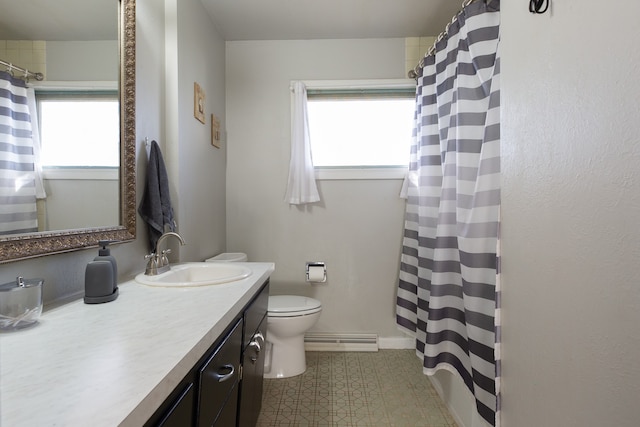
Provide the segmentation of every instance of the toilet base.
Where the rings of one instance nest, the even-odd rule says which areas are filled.
[[[321,315],[321,307],[319,301],[304,297],[282,296],[270,297],[269,304],[270,310],[282,309],[281,311],[267,314],[267,333],[266,337],[268,353],[265,358],[264,378],[286,378],[300,375],[306,371],[306,360],[304,344],[304,337],[306,332],[315,325]],[[278,307],[279,299],[285,300],[286,307]],[[297,309],[302,305],[303,311]],[[293,300],[293,306],[290,305]]]
[[[303,374],[306,370],[306,358],[304,346],[304,334],[297,336],[281,339],[272,335],[267,338],[270,345],[270,351],[265,358],[265,367],[264,378],[287,378]]]

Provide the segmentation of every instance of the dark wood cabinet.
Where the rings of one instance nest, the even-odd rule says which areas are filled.
[[[267,319],[265,315],[255,331],[251,336],[249,343],[244,349],[242,365],[243,367],[242,379],[240,389],[240,402],[238,416],[238,427],[255,427],[261,408],[263,385],[263,379],[265,352],[264,349],[265,344]]]
[[[164,414],[164,417],[156,424],[160,427],[181,427],[193,425],[194,419],[194,407],[195,389],[193,383],[189,382],[185,387],[185,388],[175,400],[173,400]]]
[[[199,387],[198,392],[197,427],[209,427],[216,424],[217,420],[234,393],[237,397],[240,368],[240,351],[243,337],[242,330],[243,320],[239,319],[231,331],[211,356],[199,370],[198,381]],[[224,425],[228,426],[236,426],[235,415],[232,420]]]
[[[255,427],[261,407],[262,398],[265,349],[269,288],[268,283],[256,296],[244,314],[245,326],[242,359],[242,378],[240,384],[240,399],[238,411],[238,427]]]
[[[261,406],[266,328],[269,288],[268,279],[252,300],[192,369],[144,426],[149,427],[230,427],[234,426],[247,427],[255,427]]]

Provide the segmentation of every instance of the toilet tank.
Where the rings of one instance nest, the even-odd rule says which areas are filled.
[[[207,262],[245,262],[249,259],[245,253],[239,253],[222,253],[211,258],[204,260]]]

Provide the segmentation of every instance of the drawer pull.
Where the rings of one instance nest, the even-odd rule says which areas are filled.
[[[233,377],[235,373],[235,367],[231,364],[226,364],[228,365],[224,365],[217,371],[219,372],[212,372],[211,375],[213,378],[219,382],[223,382]]]

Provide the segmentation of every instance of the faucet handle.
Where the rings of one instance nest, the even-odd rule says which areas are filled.
[[[145,260],[148,260],[145,271],[146,276],[147,275],[152,275],[157,274],[158,262],[158,256],[154,253],[150,253],[152,254],[145,255]]]
[[[159,267],[163,267],[164,266],[169,265],[169,261],[167,255],[167,254],[171,253],[171,249],[166,249],[162,251],[161,254],[159,262]]]

